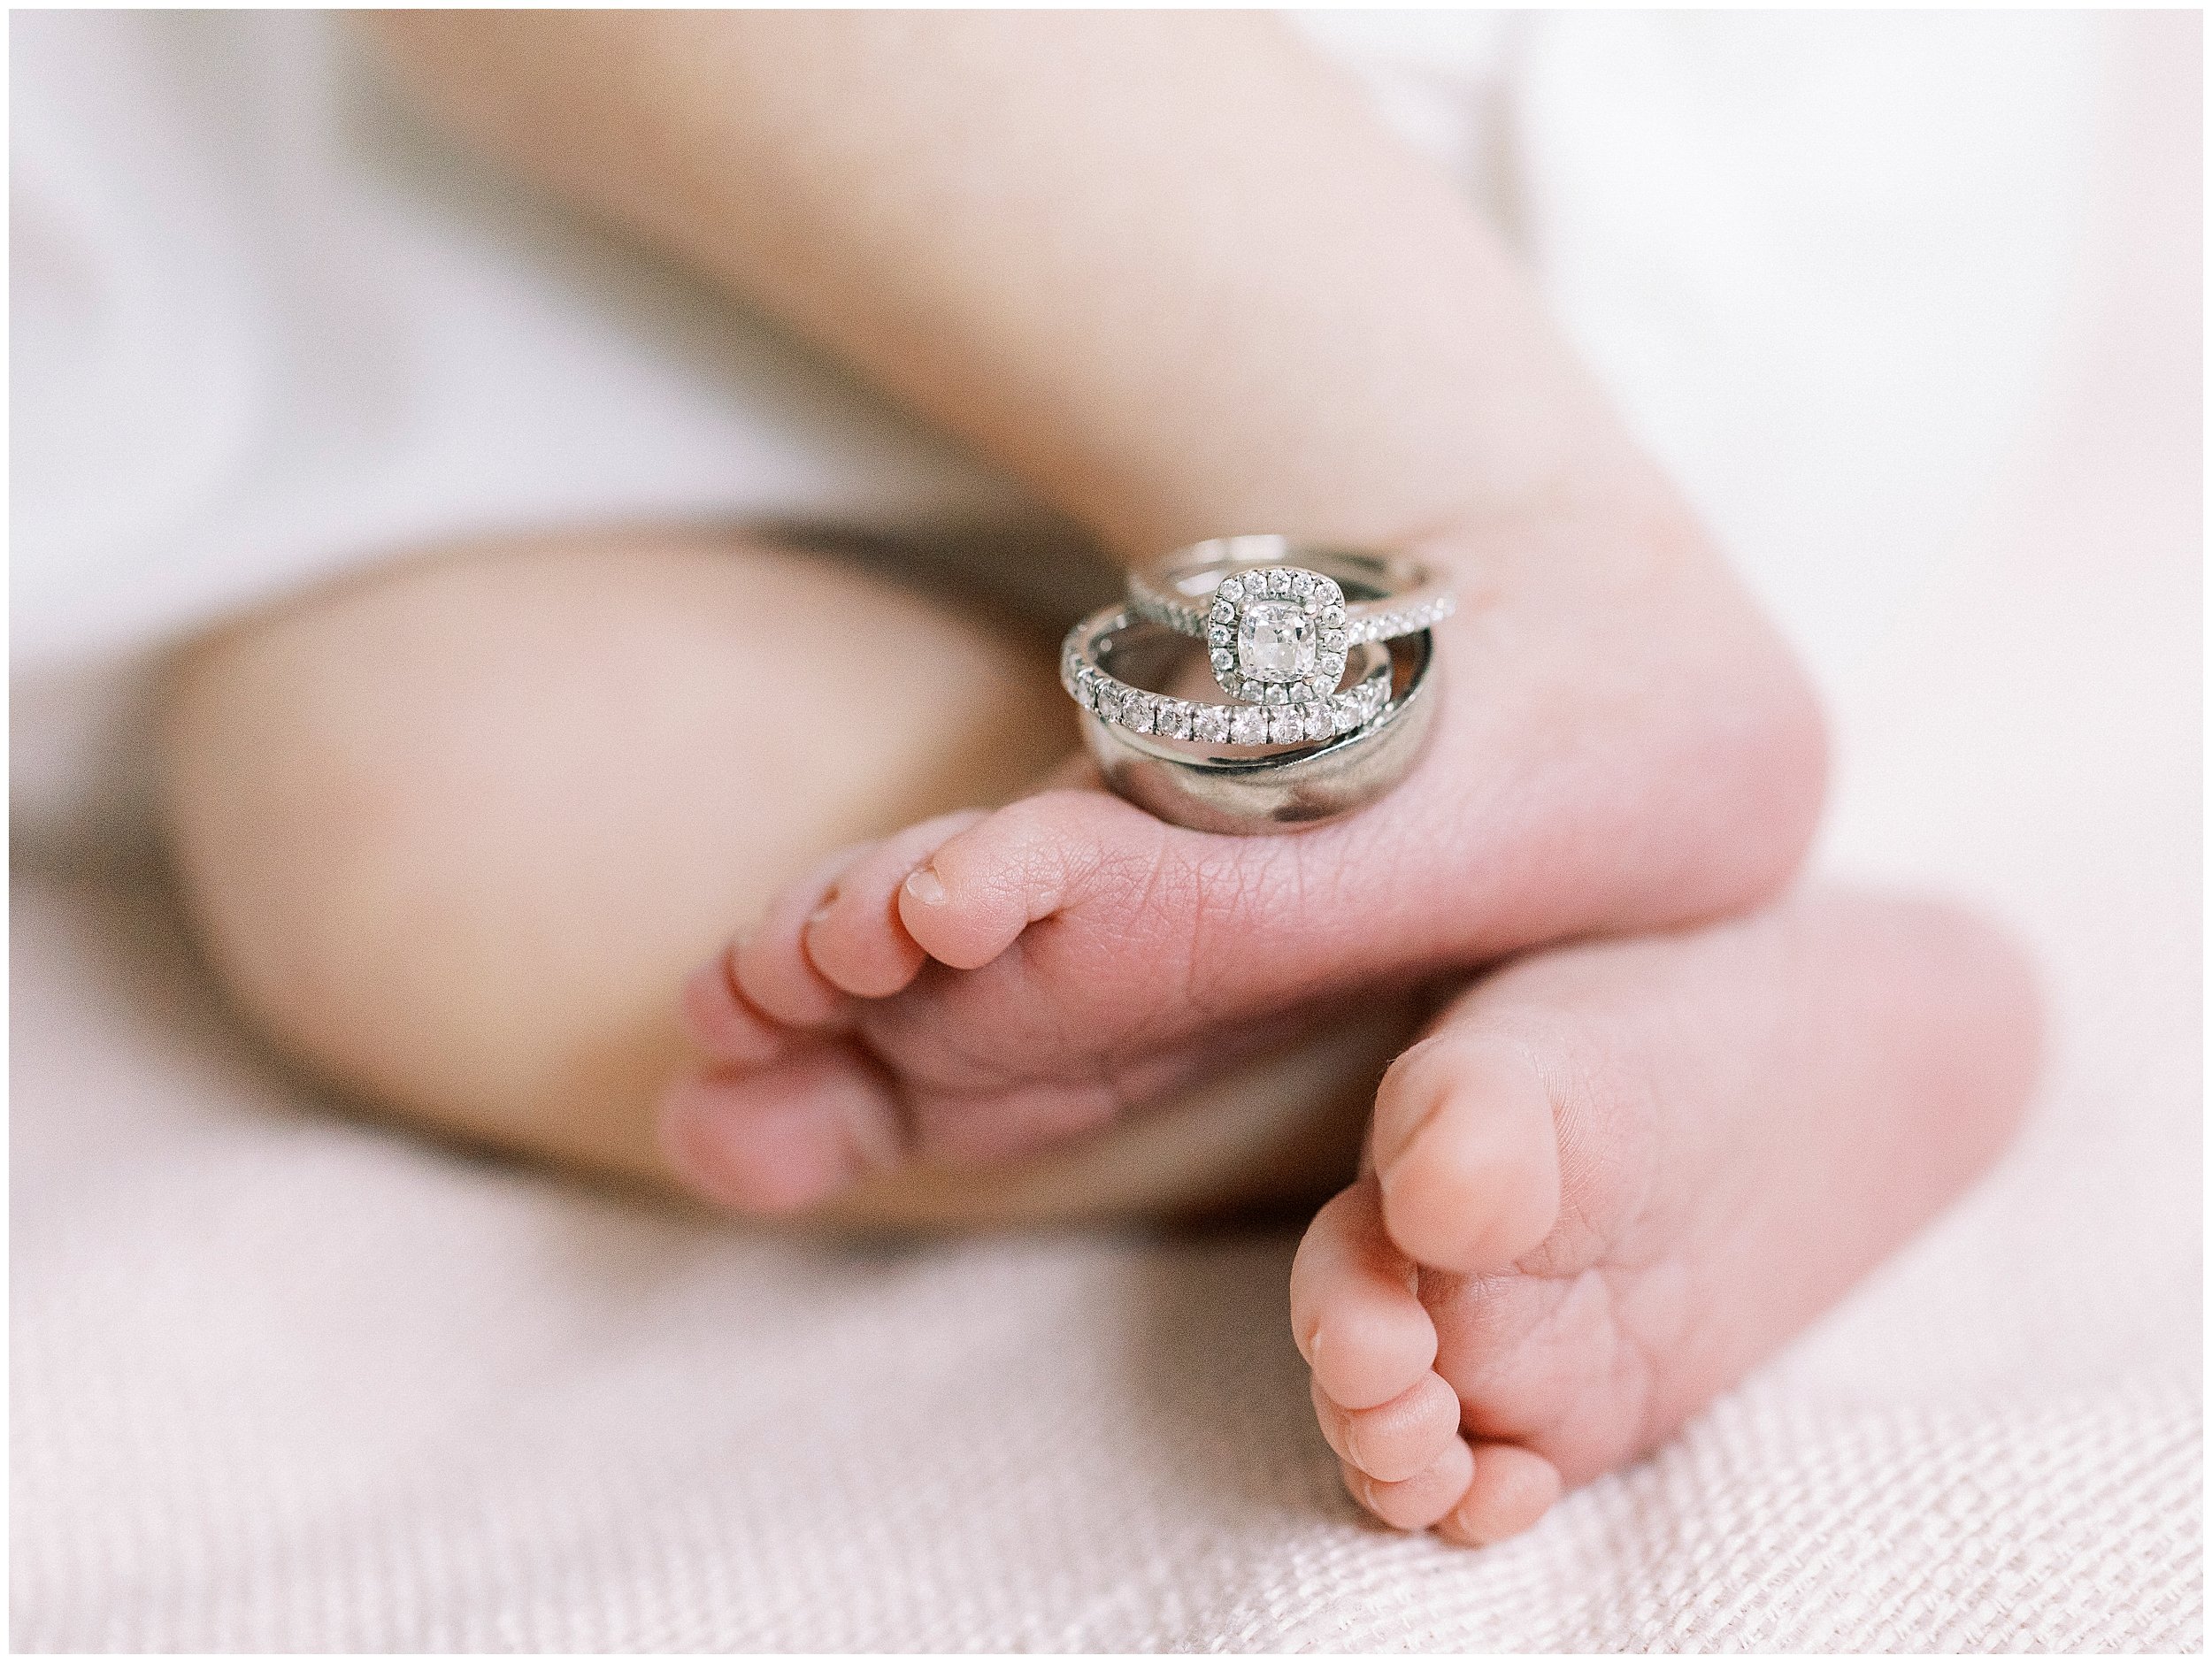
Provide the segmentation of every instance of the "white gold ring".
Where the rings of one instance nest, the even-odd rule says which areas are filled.
[[[1448,582],[1425,563],[1404,556],[1300,544],[1278,534],[1222,537],[1190,545],[1131,573],[1127,588],[1134,614],[1207,643],[1215,679],[1231,697],[1250,704],[1302,704],[1333,695],[1353,648],[1421,632],[1450,615],[1455,604]],[[1343,586],[1348,583],[1370,598],[1347,601]]]
[[[1152,692],[1194,671],[1194,644],[1125,608],[1107,608],[1083,621],[1068,636],[1062,659],[1062,683],[1082,707],[1081,735],[1106,784],[1118,794],[1170,822],[1202,831],[1243,835],[1285,832],[1352,812],[1386,793],[1404,777],[1422,751],[1437,710],[1433,637],[1426,632],[1350,649],[1351,683],[1325,699],[1265,705],[1225,705]]]
[[[1388,652],[1371,643],[1359,648],[1353,683],[1338,692],[1333,677],[1326,696],[1304,695],[1296,702],[1227,704],[1159,694],[1119,678],[1110,668],[1127,649],[1129,632],[1147,623],[1131,608],[1108,607],[1072,628],[1064,643],[1061,664],[1062,685],[1076,702],[1103,723],[1138,734],[1185,741],[1201,747],[1240,748],[1322,744],[1357,731],[1383,714],[1390,696],[1392,665]],[[1346,661],[1337,660],[1340,676]]]

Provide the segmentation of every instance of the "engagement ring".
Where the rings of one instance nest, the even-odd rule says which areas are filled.
[[[1157,690],[1176,685],[1178,673],[1197,679],[1194,643],[1126,608],[1109,607],[1079,623],[1065,640],[1061,665],[1063,686],[1082,708],[1081,735],[1109,786],[1119,794],[1171,822],[1200,830],[1240,834],[1278,832],[1347,814],[1382,795],[1402,778],[1420,753],[1435,709],[1432,636],[1425,632],[1387,643],[1364,642],[1348,650],[1350,681],[1326,696],[1257,704],[1225,704]]]
[[[1425,563],[1401,556],[1299,544],[1277,534],[1218,538],[1190,545],[1130,574],[1130,606],[1137,615],[1205,642],[1215,679],[1232,698],[1254,705],[1307,704],[1334,695],[1353,648],[1422,632],[1450,615],[1454,603],[1448,585]],[[1344,585],[1354,585],[1365,598],[1347,599]]]

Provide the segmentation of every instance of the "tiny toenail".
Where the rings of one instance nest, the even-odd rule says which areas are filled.
[[[832,887],[825,895],[822,900],[809,916],[808,923],[811,924],[823,921],[834,908],[840,897],[838,889]]]
[[[904,888],[920,903],[933,907],[944,904],[948,897],[947,886],[931,867],[922,866],[912,872],[905,881]]]
[[[1322,1345],[1322,1333],[1317,1325],[1308,1337],[1304,1354],[1310,1368],[1317,1371],[1319,1365]]]
[[[1364,1472],[1370,1465],[1363,1450],[1363,1441],[1359,1435],[1360,1424],[1356,1419],[1348,1417],[1342,1431],[1345,1446],[1345,1458],[1353,1467]]]
[[[1374,1152],[1378,1181],[1386,1194],[1394,1178],[1401,1172],[1408,1156],[1424,1136],[1441,1117],[1450,1096],[1448,1090],[1438,1091],[1413,1123],[1400,1130],[1387,1152],[1379,1146]]]

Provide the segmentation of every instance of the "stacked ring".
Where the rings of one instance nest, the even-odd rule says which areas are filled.
[[[1416,760],[1432,720],[1434,645],[1429,627],[1450,613],[1453,600],[1444,584],[1420,563],[1391,555],[1308,547],[1268,534],[1213,540],[1176,552],[1130,577],[1128,604],[1103,609],[1074,627],[1063,648],[1062,683],[1081,708],[1084,739],[1112,788],[1166,819],[1201,829],[1240,833],[1272,832],[1348,813],[1388,791]],[[1202,642],[1214,678],[1232,703],[1156,692],[1192,654],[1191,640]]]
[[[1277,534],[1217,538],[1178,550],[1129,578],[1129,604],[1138,615],[1206,642],[1216,678],[1231,696],[1257,704],[1325,698],[1333,691],[1351,647],[1424,632],[1450,615],[1454,602],[1448,584],[1424,563],[1397,556],[1298,544]],[[1347,601],[1342,586],[1348,583],[1373,599]]]

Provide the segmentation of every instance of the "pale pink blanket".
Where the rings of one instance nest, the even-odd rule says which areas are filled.
[[[2185,1649],[2200,1645],[2200,440],[2193,174],[2132,158],[2108,200],[2104,284],[2070,386],[1978,527],[1834,689],[1842,762],[1826,864],[1963,888],[2001,909],[2034,944],[2055,1012],[2050,1070],[2028,1131],[1993,1178],[1804,1338],[1650,1460],[1571,1497],[1530,1537],[1476,1554],[1371,1529],[1340,1495],[1286,1329],[1286,1234],[1178,1243],[1087,1236],[844,1253],[721,1227],[329,1118],[234,1037],[150,892],[122,878],[19,875],[12,894],[12,1643],[21,1650],[1310,1649]],[[2194,132],[2194,44],[2161,82],[2169,116]]]

